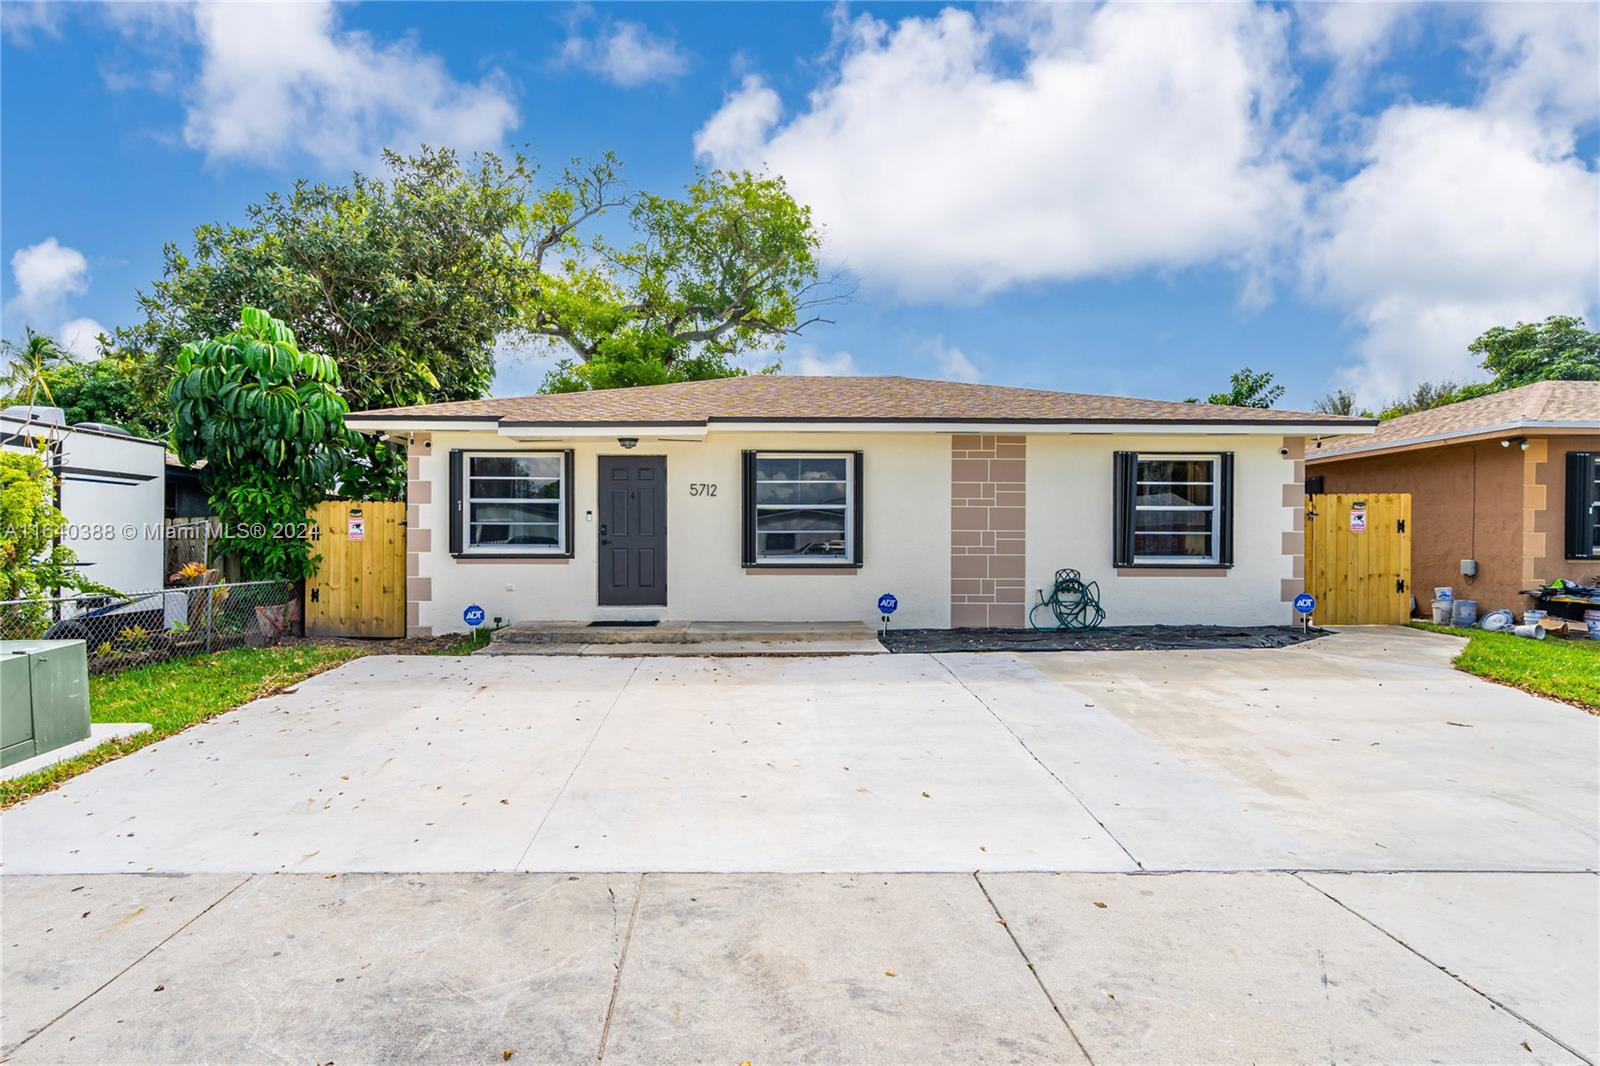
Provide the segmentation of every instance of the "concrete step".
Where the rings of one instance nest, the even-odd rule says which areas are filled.
[[[533,645],[662,645],[752,643],[802,644],[807,643],[876,643],[876,632],[871,626],[860,622],[793,623],[789,622],[662,622],[655,626],[594,626],[581,621],[515,622],[494,632],[491,646]]]

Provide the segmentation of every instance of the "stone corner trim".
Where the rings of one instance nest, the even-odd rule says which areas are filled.
[[[1021,628],[1025,623],[1026,482],[1026,439],[1025,435],[959,434],[952,436],[951,499],[951,626],[955,628],[996,627]]]
[[[1290,561],[1290,576],[1280,581],[1280,602],[1291,603],[1305,588],[1305,465],[1306,441],[1304,437],[1284,437],[1285,458],[1290,464],[1292,481],[1283,485],[1283,503],[1289,512],[1290,526],[1282,535],[1281,550]],[[1288,612],[1291,624],[1297,617],[1291,606]]]
[[[427,528],[424,517],[427,507],[432,501],[432,482],[422,476],[422,460],[431,454],[431,435],[424,433],[411,435],[407,449],[406,602],[406,637],[411,638],[424,638],[433,636],[431,625],[420,625],[421,607],[424,602],[430,602],[432,589],[431,577],[422,576],[423,561],[431,549],[431,530]]]

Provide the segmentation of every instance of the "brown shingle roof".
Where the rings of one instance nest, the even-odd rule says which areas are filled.
[[[758,375],[743,377],[599,391],[476,400],[358,412],[349,418],[358,428],[363,420],[389,422],[415,418],[419,426],[431,421],[474,419],[511,424],[699,424],[711,421],[766,421],[1091,422],[1188,422],[1230,424],[1299,424],[1368,426],[1372,421],[1289,411],[1194,404],[899,377],[811,377]]]
[[[1600,431],[1600,381],[1545,381],[1384,421],[1374,434],[1325,442],[1307,454],[1309,463],[1347,455],[1417,445],[1428,442],[1472,435],[1525,424],[1553,423],[1557,426],[1581,423]]]

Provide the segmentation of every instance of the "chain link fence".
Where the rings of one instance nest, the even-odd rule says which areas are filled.
[[[79,639],[86,643],[91,674],[242,646],[265,647],[298,630],[302,621],[297,582],[276,580],[230,583],[199,584],[111,596],[79,594],[59,597],[0,601],[0,640]]]

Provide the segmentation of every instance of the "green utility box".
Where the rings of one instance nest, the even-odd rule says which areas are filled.
[[[40,640],[32,641],[0,641],[0,766],[6,766],[86,738],[90,735],[86,644],[81,640]]]

